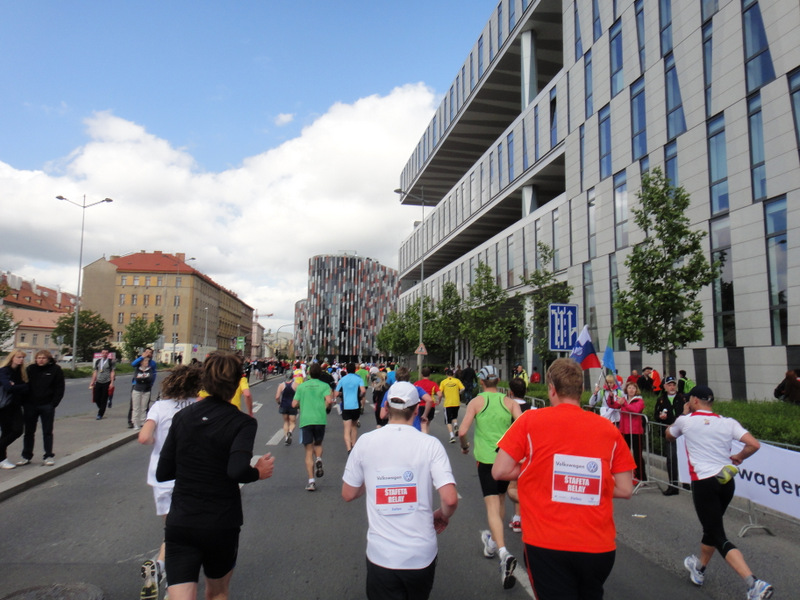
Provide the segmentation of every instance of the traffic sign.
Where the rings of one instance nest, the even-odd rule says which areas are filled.
[[[577,339],[578,331],[577,325],[578,321],[578,306],[571,304],[549,304],[549,347],[550,351],[559,352],[570,352],[573,348]]]
[[[420,343],[419,347],[415,350],[415,354],[420,355],[426,355],[428,354],[426,349],[424,345],[424,343]]]

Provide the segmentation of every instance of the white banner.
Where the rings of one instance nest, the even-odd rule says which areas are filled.
[[[735,495],[748,499],[758,504],[800,519],[800,453],[761,443],[761,449],[738,466],[740,472],[735,476],[736,490]],[[678,447],[679,477],[682,482],[690,482],[689,466],[684,437],[677,439]],[[737,454],[743,446],[740,442],[733,442],[731,454]]]

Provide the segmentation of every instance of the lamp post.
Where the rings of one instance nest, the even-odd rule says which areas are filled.
[[[103,203],[114,201],[108,198],[92,203],[86,205],[86,196],[84,193],[82,203],[78,203],[60,195],[55,198],[70,203],[81,208],[82,210],[81,232],[79,258],[79,262],[78,279],[76,301],[74,314],[72,356],[72,367],[73,371],[77,370],[77,334],[78,330],[81,295],[82,259],[84,241],[85,209]]]
[[[421,244],[420,271],[420,287],[419,330],[419,344],[418,348],[423,345],[423,320],[425,299],[424,280],[424,268],[425,252],[424,211],[425,207],[424,190],[424,186],[421,190],[421,196],[417,196],[398,188],[393,191],[401,196],[401,200],[407,196],[415,199],[421,201],[422,213],[422,219],[420,225],[420,231],[422,239]],[[417,352],[417,367],[418,377],[421,377],[423,355]]]

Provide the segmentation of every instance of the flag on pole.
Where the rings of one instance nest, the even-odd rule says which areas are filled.
[[[611,374],[616,374],[616,369],[614,356],[613,349],[613,331],[610,330],[606,348],[603,355],[602,362],[604,368],[609,370]]]
[[[574,347],[570,355],[570,357],[580,364],[583,370],[591,368],[601,368],[601,364],[594,347],[586,324],[577,339]]]

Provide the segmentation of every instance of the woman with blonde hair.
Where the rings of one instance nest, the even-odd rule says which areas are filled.
[[[25,366],[26,353],[19,349],[15,349],[7,355],[0,365],[0,386],[2,386],[2,395],[6,402],[0,410],[0,469],[11,469],[16,468],[16,464],[7,459],[7,447],[23,434],[24,422],[22,407],[27,398],[29,389],[28,376]]]

